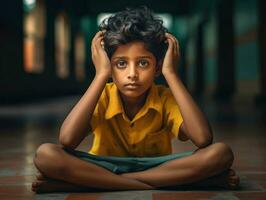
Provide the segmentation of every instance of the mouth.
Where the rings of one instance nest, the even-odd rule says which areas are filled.
[[[138,89],[136,88],[140,87],[140,85],[136,83],[131,83],[123,85],[126,87],[124,88],[131,89]]]

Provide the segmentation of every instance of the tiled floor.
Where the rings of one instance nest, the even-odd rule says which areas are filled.
[[[59,127],[64,117],[77,99],[75,98],[67,98],[27,105],[7,106],[0,106],[0,200],[37,199],[44,200],[48,199],[65,200],[84,199],[88,200],[123,199],[129,200],[134,199],[156,200],[165,199],[170,200],[179,199],[192,200],[196,199],[231,200],[243,199],[266,200],[266,109],[257,108],[248,100],[237,100],[231,105],[216,104],[209,102],[202,105],[211,122],[215,135],[215,141],[221,141],[229,144],[232,148],[235,154],[235,161],[233,167],[237,172],[241,178],[241,182],[240,189],[235,191],[217,190],[182,189],[176,190],[136,191],[84,193],[67,193],[35,194],[30,190],[31,183],[34,178],[36,170],[33,165],[32,160],[35,150],[41,143],[48,142],[57,142],[57,136]],[[174,152],[196,149],[190,142],[185,143],[174,141]],[[87,138],[78,148],[86,151],[92,138]]]

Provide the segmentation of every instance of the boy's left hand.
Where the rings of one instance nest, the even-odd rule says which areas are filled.
[[[178,40],[172,35],[168,33],[165,34],[166,38],[166,42],[168,43],[168,48],[165,55],[162,65],[162,73],[164,76],[168,74],[176,73],[176,68],[180,57],[179,46]]]

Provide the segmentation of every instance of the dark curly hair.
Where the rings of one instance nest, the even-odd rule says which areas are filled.
[[[158,61],[162,60],[164,56],[167,49],[167,44],[163,41],[165,41],[165,34],[167,30],[163,25],[163,21],[160,19],[154,16],[153,12],[145,6],[137,8],[127,8],[124,10],[116,13],[108,18],[104,19],[99,26],[100,31],[105,31],[104,36],[104,47],[110,60],[113,54],[119,46],[125,44],[129,43],[133,41],[139,41],[143,42],[145,46],[155,57],[158,64]]]

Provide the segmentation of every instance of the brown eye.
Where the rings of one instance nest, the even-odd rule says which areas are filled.
[[[149,64],[150,63],[146,60],[140,60],[139,62],[139,66],[142,68],[144,68],[148,66]]]
[[[123,60],[118,60],[116,63],[117,68],[118,68],[122,69],[126,67],[126,62]]]

